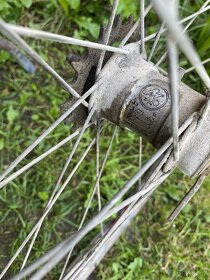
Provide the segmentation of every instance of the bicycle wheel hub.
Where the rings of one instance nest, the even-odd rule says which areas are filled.
[[[171,135],[171,102],[168,77],[162,75],[152,63],[146,61],[139,53],[139,43],[133,43],[124,47],[129,50],[129,55],[124,55],[114,54],[106,64],[103,69],[97,80],[100,84],[98,88],[93,94],[90,101],[91,106],[96,105],[96,118],[105,118],[121,127],[129,129],[148,139],[155,147],[161,146]],[[210,113],[200,127],[189,140],[184,150],[181,152],[179,166],[182,171],[190,176],[198,175],[206,169],[209,163],[210,149],[209,138],[210,140]],[[179,121],[180,125],[193,113],[199,110],[205,102],[205,97],[187,86],[180,81],[179,95],[180,102]]]

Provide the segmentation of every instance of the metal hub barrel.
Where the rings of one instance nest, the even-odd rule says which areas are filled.
[[[139,43],[132,43],[125,47],[130,51],[128,55],[122,55],[116,54],[107,62],[98,78],[100,86],[93,94],[90,101],[90,106],[95,105],[97,117],[105,118],[121,127],[127,128],[146,138],[156,147],[160,147],[171,135],[171,102],[168,78],[162,75],[152,63],[146,61],[139,53]],[[193,135],[180,155],[179,167],[182,171],[190,176],[194,176],[199,174],[205,170],[209,164],[210,156],[210,112],[200,127]],[[180,105],[179,117],[180,125],[193,113],[199,111],[205,102],[205,97],[180,81],[179,95]]]

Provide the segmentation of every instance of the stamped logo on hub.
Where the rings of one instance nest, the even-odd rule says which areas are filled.
[[[143,107],[151,111],[154,111],[159,109],[163,107],[167,102],[169,98],[169,95],[167,90],[163,88],[158,85],[154,84],[150,84],[146,86],[141,90],[139,97],[140,102]]]

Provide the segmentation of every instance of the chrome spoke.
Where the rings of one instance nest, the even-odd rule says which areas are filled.
[[[208,6],[202,9],[199,9],[198,11],[187,17],[179,21],[177,24],[179,24],[179,25],[188,21],[192,19],[197,17],[197,16],[202,14],[210,9],[210,6]],[[150,41],[150,40],[155,38],[158,32],[156,32],[146,37],[145,38],[145,42]],[[164,28],[161,33],[162,34],[166,32],[167,30],[167,28]]]
[[[84,263],[83,261],[87,271],[87,266],[89,271],[88,276],[94,268],[94,265],[92,268],[90,263],[91,259],[95,257],[98,259],[94,261],[94,258],[92,261],[93,264],[98,263],[109,250],[112,246],[117,240],[122,232],[127,228],[130,223],[132,219],[131,215],[129,215],[136,207],[138,204],[138,213],[142,207],[151,194],[149,193],[145,196],[140,199],[141,200],[135,199],[129,206],[120,216],[113,224],[106,234],[105,236],[100,242],[94,250],[92,254],[91,255],[89,251],[88,254],[87,252],[88,258],[84,258]],[[145,175],[141,180],[145,182],[141,184],[138,189],[141,191],[142,190],[148,189],[149,185],[151,184],[152,180],[155,180],[156,176],[159,172],[163,165],[166,161],[171,150],[169,148],[169,152],[167,152],[163,158],[158,164],[158,165],[153,167],[153,171],[151,176]],[[63,280],[71,279],[71,280],[75,278],[70,278],[68,277],[72,275],[72,271],[73,273],[75,272],[74,267],[66,276]],[[82,278],[82,270],[80,274]],[[113,209],[109,211],[109,212],[113,210]],[[115,208],[118,207],[117,205]]]
[[[38,272],[34,274],[32,279],[40,279],[50,271],[58,262],[62,260],[77,243],[90,231],[96,226],[100,224],[106,214],[122,197],[138,180],[163,154],[170,146],[173,142],[172,138],[170,138],[154,155],[148,162],[144,164],[144,165],[124,186],[110,201],[100,212],[77,233],[72,236],[58,245],[53,249],[49,253],[49,255],[44,256],[34,263],[13,278],[13,280],[21,279],[29,274],[38,268],[41,264],[45,263],[47,257],[47,264],[42,267]],[[194,114],[179,128],[179,134],[183,133],[187,129],[194,119]],[[51,257],[50,253],[57,250],[58,246],[59,246],[60,250],[57,254]],[[62,243],[62,248],[60,246]]]
[[[20,270],[21,271],[23,270],[27,262],[32,249],[33,249],[34,244],[38,235],[40,230],[43,223],[43,220],[39,225],[33,236],[33,237],[30,243],[25,256]]]
[[[94,188],[88,203],[88,205],[86,209],[82,219],[78,230],[80,230],[83,225],[87,215],[91,203],[97,189],[98,205],[99,211],[100,213],[101,207],[101,206],[100,185],[99,180],[97,180],[97,182]],[[107,45],[109,41],[116,13],[119,1],[120,0],[114,0],[113,6],[112,7],[112,11],[107,28],[104,41],[105,45]],[[100,177],[99,176],[99,158],[100,152],[99,145],[100,129],[100,125],[98,121],[97,125],[96,146],[96,178]],[[103,51],[100,56],[98,64],[96,71],[96,77],[100,74],[102,67],[106,51]],[[68,255],[61,273],[59,280],[62,279],[62,278],[64,274],[70,258],[72,253],[72,249]],[[103,223],[101,223],[101,233],[103,236]]]
[[[141,40],[140,49],[140,53],[143,54],[145,50],[145,21],[144,23],[145,17],[145,0],[140,0],[140,34]]]
[[[139,169],[141,169],[142,165],[142,137],[140,137],[139,140]],[[139,178],[139,186],[141,183],[141,178]]]
[[[72,134],[70,135],[60,142],[47,151],[42,154],[27,164],[2,181],[0,183],[0,188],[4,187],[7,184],[19,176],[24,172],[31,168],[33,166],[38,163],[52,153],[67,143],[79,134],[79,129]]]
[[[191,67],[185,70],[185,73],[188,73],[196,69],[195,68],[194,66],[192,67]],[[209,58],[205,60],[200,63],[203,64],[203,65],[209,62],[210,62],[210,58]]]
[[[7,24],[1,19],[0,20],[0,29],[1,33],[14,43],[16,45],[30,56],[41,66],[50,74],[54,77],[57,82],[76,98],[80,98],[81,97],[65,80],[48,64],[37,53],[20,37],[14,32],[8,28]],[[87,107],[88,107],[88,103],[87,102],[83,100],[82,103]]]
[[[205,175],[200,175],[196,182],[193,186],[188,192],[182,199],[172,213],[168,218],[169,222],[173,222],[182,210],[189,202],[196,193],[200,188],[204,181],[206,177]]]
[[[200,10],[187,17],[179,21],[178,24],[181,24],[187,22],[192,19],[193,19],[209,10],[210,8],[210,6],[207,6],[207,7],[199,9]],[[122,41],[120,45],[120,46],[124,46],[136,30],[138,27],[140,23],[140,20],[138,19],[131,29]],[[158,32],[156,32],[152,34],[146,37],[145,36],[144,42],[147,42],[153,39],[157,36]],[[151,10],[152,6],[151,4],[146,8],[145,13],[145,17],[150,10]],[[166,32],[167,30],[167,28],[163,28],[161,32],[160,31],[160,35]],[[139,42],[141,43],[141,39]]]
[[[97,179],[99,176],[100,172],[99,167],[99,163],[100,149],[99,145],[100,129],[100,119],[97,124],[96,146],[96,178],[97,182],[96,186],[97,190],[98,201],[99,213],[101,209],[101,204],[100,185],[100,178],[99,180]],[[112,11],[109,20],[105,35],[104,43],[106,46],[109,42],[110,37],[116,15],[117,9],[119,2],[119,0],[114,0],[112,7]],[[96,71],[96,77],[100,74],[103,64],[106,52],[104,51],[103,51],[100,56]],[[101,233],[103,236],[103,223],[101,223]]]
[[[190,15],[189,19],[190,17],[190,22],[184,27],[184,31],[185,33],[188,29],[193,23],[196,19],[201,13],[200,12],[204,10],[205,11],[206,6],[209,4],[210,0],[207,0],[198,11],[198,12],[194,14],[196,16],[192,17]],[[167,56],[167,52],[168,54],[167,50],[158,61],[156,64],[157,67],[164,61]],[[179,22],[182,23],[182,21]],[[184,20],[183,21],[184,23]]]
[[[172,133],[173,137],[174,153],[174,157],[177,162],[179,159],[179,143],[178,145],[179,140],[178,136],[179,120],[179,91],[178,89],[179,85],[178,68],[179,65],[178,60],[178,53],[176,45],[176,42],[171,37],[169,33],[167,40],[168,49],[169,65],[169,82],[171,98],[171,111]],[[178,11],[177,2],[176,0],[172,0],[168,6],[173,17],[175,21],[178,21]]]
[[[35,267],[38,266],[38,267],[43,264],[47,262],[54,254],[58,253],[61,248],[66,244],[67,244],[67,242],[66,240],[62,242],[61,243],[51,250],[37,261],[37,262],[24,269],[24,271],[21,271],[18,275],[13,277],[9,279],[12,280],[18,280],[22,278],[26,275],[28,275],[37,268]],[[1,280],[5,273],[5,272],[3,271],[0,276],[0,278]]]
[[[6,24],[7,28],[16,33],[22,36],[30,37],[32,38],[48,40],[60,43],[62,43],[79,46],[97,49],[104,51],[108,51],[122,54],[126,54],[128,53],[125,49],[109,46],[105,44],[101,44],[84,40],[77,39],[70,37],[53,33],[48,32],[40,30],[37,30],[21,26],[19,26],[11,24]]]
[[[195,17],[191,19],[189,23],[188,23],[184,29],[185,31],[190,27],[197,17]],[[207,0],[202,6],[200,10],[204,9],[210,2],[210,0]]]
[[[172,40],[168,38],[168,44],[169,64],[169,78],[170,82],[169,82],[171,98],[171,111],[172,131],[173,138],[174,152],[174,156],[176,161],[178,161],[179,157],[179,146],[178,142],[179,140],[178,136],[179,118],[179,94],[178,87],[179,83],[178,70],[178,52],[176,47],[176,43]]]
[[[59,277],[59,280],[62,280],[65,273],[70,259],[73,249],[71,249],[66,259],[63,267],[61,273]]]
[[[97,176],[95,184],[91,193],[91,195],[88,201],[88,203],[83,215],[79,226],[78,231],[82,228],[85,222],[91,204],[94,196],[97,190],[98,190],[98,186],[107,161],[113,142],[115,135],[116,135],[117,127],[115,126],[110,142],[103,161],[102,166]],[[60,276],[58,280],[62,279],[63,276],[67,267],[68,263],[72,253],[73,248],[72,248],[69,253],[66,260]],[[96,145],[97,143],[97,137],[96,139]],[[102,209],[99,209],[99,213],[101,210]],[[102,223],[101,224],[102,226]]]
[[[56,201],[59,197],[62,192],[80,165],[77,164],[67,179],[61,187],[59,189],[60,183],[67,168],[74,154],[83,134],[84,134],[85,130],[89,125],[90,120],[94,112],[94,106],[93,108],[88,116],[84,125],[80,132],[79,136],[70,154],[58,180],[50,199],[49,200],[44,213],[43,215],[31,231],[12,258],[7,265],[3,271],[0,276],[0,280],[2,278],[11,265],[27,243],[30,239],[33,234],[35,234],[30,245],[25,258],[21,269],[23,268],[25,264],[35,241],[42,224],[46,216],[49,212]],[[90,148],[89,149],[91,148],[93,144],[90,144]],[[83,161],[79,161],[78,164],[79,162],[81,163]],[[95,138],[93,142],[94,144],[95,140]],[[86,155],[86,151],[84,154]]]
[[[126,220],[128,219],[133,220],[128,215],[135,209],[137,201],[138,203],[138,210],[143,207],[143,203],[150,195],[151,191],[152,190],[148,191],[151,183],[151,176],[144,184],[142,184],[139,188],[142,194],[146,191],[147,195],[143,197],[138,201],[137,195],[133,200],[132,203],[120,216],[116,221],[114,221],[113,225],[104,236],[99,243],[97,241],[97,246],[90,249],[80,262],[75,265],[64,278],[63,280],[72,279],[70,280],[77,279],[83,279],[84,277],[82,269],[85,267],[85,276],[89,276],[92,271],[95,267],[95,264],[100,262],[100,261],[106,253],[112,246],[114,244],[121,234],[129,224]],[[170,150],[164,157],[155,169],[153,173],[155,177],[162,166],[166,161],[170,152]],[[108,218],[110,213],[111,214],[119,211],[121,207],[116,206],[114,212],[114,208],[109,211],[108,215],[104,217],[104,219]],[[163,180],[159,180],[155,187],[158,187],[158,183],[160,184]],[[153,185],[153,191],[154,189],[154,183]],[[124,206],[126,205],[122,205],[124,202],[120,205]],[[166,177],[166,174],[163,176]],[[126,222],[126,226],[124,225]],[[94,259],[95,256],[95,261]]]
[[[161,57],[157,62],[155,65],[157,67],[166,59],[168,52],[167,50],[165,53],[164,51],[164,53]]]
[[[114,207],[110,210],[108,212],[103,218],[104,220],[107,219],[116,214],[127,206],[134,202],[135,202],[141,197],[145,195],[146,195],[152,191],[153,192],[157,186],[158,186],[170,175],[168,174],[164,174],[162,177],[152,183],[145,189],[145,188],[131,196],[127,199],[122,202],[118,205]]]
[[[79,136],[76,141],[73,147],[73,148],[70,153],[65,164],[59,177],[56,184],[56,187],[52,195],[53,196],[54,196],[56,192],[59,187],[60,184],[67,169],[73,157],[80,142],[83,135],[84,135],[85,131],[90,124],[90,121],[95,111],[94,107],[93,107],[90,112],[79,134]]]
[[[9,166],[0,176],[0,181],[1,181],[18,165],[34,148],[43,140],[47,137],[49,133],[53,131],[57,126],[71,114],[87,97],[91,95],[94,90],[100,85],[97,83],[89,90],[78,100],[74,103],[74,105],[70,108],[63,114],[48,128],[27,148],[25,149],[23,153],[18,156]]]
[[[105,39],[104,42],[106,46],[109,42],[111,32],[116,14],[117,9],[119,1],[120,0],[114,0],[113,6],[112,7],[112,11],[107,28],[105,35]],[[99,146],[100,128],[100,121],[97,122],[96,143],[96,178],[100,177],[99,176],[99,162],[100,150]],[[100,74],[102,67],[106,51],[103,51],[100,56],[98,64],[96,71],[96,77]],[[95,195],[94,189],[90,198],[89,202],[82,219],[78,230],[80,230],[83,225],[84,222],[86,217],[91,203],[94,195]],[[96,187],[97,191],[98,203],[99,213],[101,209],[101,202],[100,187],[100,183],[98,179],[97,182]],[[70,250],[61,273],[59,280],[61,280],[64,274],[70,258],[72,253],[72,250]],[[101,223],[101,233],[103,236],[103,223]]]
[[[172,14],[168,12],[167,6],[165,0],[152,0],[154,6],[158,14],[165,23],[168,28],[171,37],[176,41],[183,52],[190,62],[195,68],[198,74],[208,89],[210,88],[210,79],[204,67],[200,63],[200,59],[193,46],[188,36],[184,32],[183,28],[179,25],[177,25],[177,21],[170,15]]]
[[[56,185],[50,198],[47,204],[46,209],[52,207],[51,204],[55,196],[59,189],[59,187],[63,178],[64,175],[73,157],[80,142],[83,135],[84,135],[86,128],[90,125],[90,121],[94,113],[95,109],[93,107],[85,122],[80,132],[79,131],[79,136],[76,141],[67,160],[61,173],[57,181]],[[40,225],[35,234],[35,236],[32,241],[28,250],[22,266],[21,269],[25,266],[26,263],[30,253],[35,241],[39,231],[41,227],[41,225]]]
[[[118,5],[119,1],[120,0],[114,0],[111,16],[110,16],[107,28],[105,35],[104,44],[107,45],[108,45],[114,21],[117,10]],[[101,71],[105,55],[106,51],[107,50],[103,50],[100,56],[96,72],[96,77],[98,76]]]
[[[152,49],[148,58],[148,61],[151,61],[153,55],[155,51],[157,46],[160,39],[160,37],[162,33],[165,26],[165,23],[162,23],[157,33],[156,34],[154,43],[152,47]]]
[[[126,35],[122,41],[120,45],[120,47],[124,46],[136,30],[139,26],[140,22],[140,20],[139,18],[130,30]],[[148,14],[152,7],[151,3],[145,10],[145,17]]]
[[[99,120],[97,124],[96,141],[96,180],[99,176],[100,172],[100,147],[99,143],[100,139],[100,122]],[[97,188],[98,205],[98,211],[100,212],[102,207],[101,198],[100,186],[100,182],[98,179]],[[103,237],[103,223],[101,223],[101,234]]]
[[[84,223],[89,209],[94,196],[97,190],[97,187],[98,185],[103,172],[106,165],[107,160],[111,150],[113,143],[113,141],[115,137],[117,131],[117,127],[115,126],[110,142],[107,150],[103,161],[102,164],[99,174],[96,180],[95,184],[93,188],[93,190],[89,199],[88,204],[86,208],[80,225],[80,229],[81,229]]]
[[[46,209],[46,210],[42,216],[33,228],[24,241],[14,255],[2,272],[0,275],[0,280],[4,276],[7,271],[17,257],[23,249],[33,235],[43,222],[45,218],[48,214],[55,203],[60,196],[63,191],[68,184],[71,179],[74,175],[87,155],[89,151],[94,144],[95,143],[95,139],[93,139],[89,145],[72,171],[67,178],[62,186],[61,186],[51,202]],[[58,248],[63,247],[59,245],[55,247],[57,248],[56,249],[52,250],[52,255],[51,254],[51,250],[49,254],[46,254],[46,257],[40,258],[41,259],[37,262],[42,264],[43,259],[45,263],[46,258],[48,261],[48,257],[53,255],[54,255],[55,252],[58,252],[57,249]],[[28,271],[28,267],[21,272],[20,271],[20,275],[25,274],[26,271]],[[15,275],[14,279],[18,279],[19,279],[19,275],[18,278],[16,278],[16,277]],[[65,240],[62,244],[66,244]]]
[[[173,172],[174,168],[171,169],[169,173],[159,172],[168,159],[171,152],[170,147],[167,152],[158,164],[159,165],[154,166],[151,175],[145,175],[143,179],[144,183],[139,186],[137,193],[120,204],[110,210],[104,218],[107,218],[113,214],[115,214],[126,206],[129,205],[129,206],[121,215],[116,221],[112,222],[113,225],[108,231],[102,239],[98,242],[96,246],[92,248],[83,256],[82,260],[76,263],[76,264],[62,280],[79,280],[89,276],[96,266],[101,260],[117,240],[121,234],[129,225],[132,220],[140,210],[151,195],[158,186]],[[85,268],[85,271],[82,269]]]

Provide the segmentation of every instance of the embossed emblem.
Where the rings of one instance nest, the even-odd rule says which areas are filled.
[[[157,110],[163,107],[167,102],[169,98],[169,95],[167,90],[163,88],[158,85],[154,84],[150,84],[146,86],[141,90],[139,97],[140,102],[143,107],[151,111]]]

